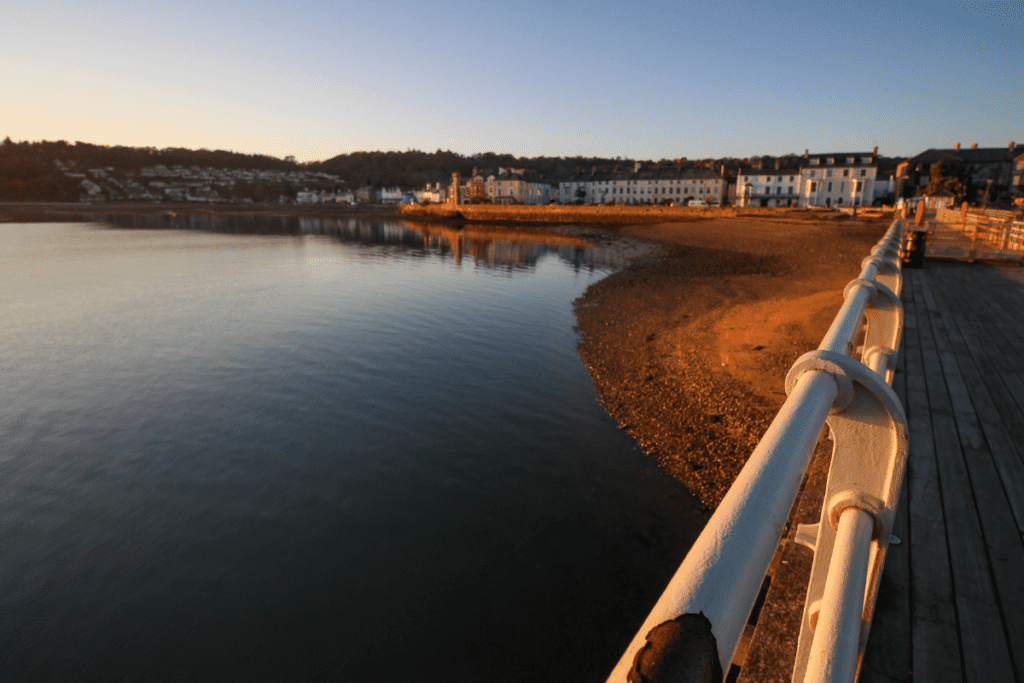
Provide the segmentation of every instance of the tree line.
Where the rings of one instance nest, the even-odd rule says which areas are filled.
[[[265,155],[254,155],[222,150],[117,146],[109,146],[80,142],[70,143],[65,140],[13,142],[8,135],[0,144],[0,201],[76,201],[81,190],[79,179],[67,177],[54,161],[58,161],[70,170],[82,172],[90,168],[113,168],[119,172],[136,170],[148,166],[192,166],[222,168],[276,170],[296,170],[301,167],[293,160],[284,160]]]

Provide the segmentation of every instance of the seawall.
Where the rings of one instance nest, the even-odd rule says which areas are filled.
[[[403,205],[399,207],[400,215],[405,219],[435,221],[454,221],[539,224],[581,223],[590,224],[619,225],[661,223],[679,223],[724,218],[759,216],[783,217],[792,214],[803,216],[823,216],[834,212],[817,209],[786,208],[722,207],[638,206],[547,205],[541,206],[515,205],[464,204],[456,206],[445,204]]]

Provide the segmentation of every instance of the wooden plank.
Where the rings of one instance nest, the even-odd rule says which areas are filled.
[[[966,299],[958,293],[960,283],[944,278],[942,282],[942,295],[954,311],[944,311],[943,317],[952,347],[959,358],[964,379],[976,407],[979,421],[988,443],[993,463],[999,475],[1007,502],[1013,514],[1010,525],[1016,528],[1015,538],[1018,545],[1022,545],[1020,533],[1024,530],[1024,461],[1021,457],[1021,450],[1024,446],[1024,415],[1017,410],[1007,394],[1007,389],[992,362],[988,346],[978,338],[975,329],[979,322],[975,313],[971,310],[973,299]],[[1019,349],[1012,357],[1011,362],[1021,364],[1022,355]],[[1015,423],[1019,441],[1010,432],[1008,423]]]
[[[1007,321],[1015,317],[1002,302],[1012,293],[1004,286],[993,286],[992,282],[985,283],[978,275],[962,277],[962,273],[957,272],[957,279],[967,286],[956,289],[970,291],[972,295],[968,302],[966,292],[960,292],[961,310],[968,321],[977,340],[984,341],[977,346],[983,353],[974,355],[989,359],[984,374],[992,391],[998,394],[997,407],[1003,420],[1019,447],[1019,454],[1024,462],[1024,382],[1024,366],[1021,362],[1021,350],[1024,346],[1024,339],[1008,328]],[[1005,391],[999,391],[997,384],[1005,385]],[[1016,296],[1016,304],[1019,309],[1021,297]],[[991,368],[997,371],[991,374]]]
[[[955,606],[943,511],[940,493],[923,361],[920,348],[915,296],[919,272],[907,273],[904,291],[905,320],[904,345],[906,364],[906,403],[910,444],[907,479],[909,529],[908,540],[910,573],[912,669],[919,681],[961,681],[961,662]]]
[[[965,463],[972,487],[990,563],[999,606],[1003,617],[1010,653],[1018,671],[1024,669],[1024,549],[1009,496],[1024,496],[1024,468],[1014,468],[1020,463],[1012,442],[999,420],[980,417],[985,414],[998,415],[971,355],[972,349],[961,338],[955,321],[962,313],[953,297],[947,295],[960,284],[940,279],[932,291],[939,305],[941,321],[932,320],[940,347],[946,341],[956,354],[956,368],[944,367],[947,385],[952,395],[960,396],[960,400],[954,402],[957,426],[968,423],[977,424],[984,433],[989,446],[984,450],[964,447]],[[977,412],[969,411],[963,398],[964,393],[969,393]],[[1000,477],[1004,472],[1017,481],[1006,482]],[[942,303],[957,306],[954,311]]]
[[[1013,313],[1014,305],[1006,303],[1007,295],[1013,295],[1017,300],[1015,307],[1019,308],[1018,290],[1006,287],[1004,282],[999,286],[992,281],[990,272],[988,278],[984,277],[986,268],[978,265],[975,272],[953,271],[948,275],[960,281],[961,296],[972,300],[966,309],[977,330],[977,334],[993,352],[991,356],[994,365],[999,369],[1000,377],[1010,390],[1012,399],[1010,403],[1017,411],[1024,412],[1024,394],[1020,394],[1024,386],[1024,368],[1014,362],[1024,347],[1024,335],[1011,323],[1019,314]]]
[[[969,681],[1011,681],[1014,676],[996,590],[994,585],[977,509],[964,459],[964,445],[975,451],[985,447],[980,426],[967,420],[957,420],[957,413],[963,413],[962,404],[972,405],[959,377],[958,367],[945,339],[940,312],[926,281],[921,281],[920,291],[928,317],[919,327],[922,355],[924,361],[942,501],[945,516],[965,678]]]
[[[1008,335],[1015,337],[1018,343],[1024,342],[1024,320],[1020,318],[1019,303],[1024,287],[1017,279],[1003,274],[1002,269],[994,267],[989,267],[978,269],[971,269],[968,273],[970,279],[984,294],[985,303],[997,309],[1003,313],[994,320],[1001,325]]]

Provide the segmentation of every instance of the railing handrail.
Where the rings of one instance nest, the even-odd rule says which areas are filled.
[[[802,543],[816,548],[794,679],[802,681],[806,670],[818,680],[853,681],[867,630],[861,628],[862,615],[870,619],[905,464],[906,426],[903,410],[889,386],[902,333],[902,277],[898,255],[905,223],[897,218],[863,263],[861,274],[846,287],[843,304],[818,350],[801,356],[788,374],[786,384],[788,398],[611,674],[608,683],[671,679],[682,672],[705,672],[708,681],[719,680],[728,669],[778,543],[815,446],[827,419],[836,441],[821,523],[801,528]],[[861,363],[849,357],[866,316],[867,323]],[[865,458],[877,472],[864,477]],[[806,638],[818,623],[820,638]]]

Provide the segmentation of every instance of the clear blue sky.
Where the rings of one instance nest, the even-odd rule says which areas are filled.
[[[70,0],[5,0],[0,7],[0,136],[160,147],[206,147],[318,160],[359,150],[449,149],[464,154],[490,151],[520,155],[690,158],[879,149],[885,155],[910,155],[931,147],[1024,143],[1024,1],[838,2],[533,2],[413,2],[219,1],[162,3]]]

